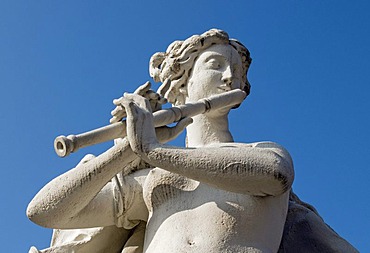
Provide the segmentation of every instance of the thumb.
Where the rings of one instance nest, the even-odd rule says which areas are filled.
[[[193,122],[193,119],[188,117],[187,117],[183,119],[182,119],[173,127],[167,127],[167,126],[156,128],[156,132],[158,140],[162,143],[165,143],[174,139],[182,132],[183,132],[186,127]]]
[[[184,131],[187,126],[193,122],[193,119],[189,117],[187,117],[182,119],[173,127],[169,128],[169,130],[170,140],[174,139]]]
[[[193,119],[189,117],[186,117],[182,119],[172,128],[171,127],[171,131],[173,131],[173,134],[177,136],[176,137],[189,125],[193,122]]]

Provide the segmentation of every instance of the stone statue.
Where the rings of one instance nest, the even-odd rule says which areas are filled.
[[[154,80],[163,83],[157,93],[150,89],[150,83],[146,83],[133,92],[113,101],[117,108],[112,111],[111,123],[120,122],[126,116],[127,137],[117,139],[113,147],[97,157],[88,155],[74,168],[49,182],[34,198],[28,206],[27,215],[34,222],[44,227],[55,228],[51,248],[39,251],[33,246],[29,252],[144,252],[148,253],[203,252],[357,252],[353,247],[340,237],[324,223],[314,208],[300,200],[291,190],[294,177],[293,163],[289,153],[281,146],[273,142],[235,143],[228,128],[228,112],[235,107],[235,101],[223,99],[226,106],[215,108],[208,98],[241,90],[248,96],[251,87],[246,77],[251,60],[248,50],[239,42],[230,38],[224,31],[212,29],[201,35],[195,35],[183,41],[176,41],[170,45],[165,53],[155,53],[150,60],[150,73]],[[153,111],[159,110],[166,99],[174,105],[194,104],[201,100],[205,103],[205,113],[189,117],[185,110],[173,110],[179,120],[175,127],[154,127]],[[175,147],[165,144],[186,128],[186,148]]]

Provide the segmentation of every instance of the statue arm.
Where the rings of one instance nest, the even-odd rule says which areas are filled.
[[[30,203],[27,209],[27,216],[34,222],[45,227],[65,229],[75,228],[116,225],[115,203],[116,201],[113,194],[113,186],[109,181],[117,174],[122,172],[124,176],[129,174],[137,168],[141,160],[131,149],[128,140],[124,138],[111,148],[102,154],[88,161],[82,161],[79,165],[54,179],[42,188],[33,199]],[[187,120],[183,120],[173,127],[160,127],[155,130],[159,141],[166,142],[174,138],[180,134],[190,122]],[[139,205],[144,209],[147,208],[143,205]]]
[[[289,155],[283,148],[276,144],[272,143],[259,143],[251,145],[230,143],[223,146],[195,148],[179,148],[158,144],[152,146],[142,158],[154,166],[160,167],[169,171],[183,175],[198,181],[206,183],[215,187],[234,192],[251,194],[257,196],[268,196],[281,194],[289,190],[293,181],[294,175],[292,162]]]
[[[141,160],[132,150],[126,138],[116,143],[116,145],[97,157],[89,160],[83,159],[77,167],[65,173],[54,179],[41,189],[28,206],[27,210],[27,214],[30,219],[41,226],[55,228],[77,228],[116,225],[117,220],[115,207],[117,200],[113,193],[116,189],[110,181],[115,175],[121,172],[124,176],[129,174],[139,165]],[[150,104],[152,110],[156,110],[160,109],[162,104],[166,102],[160,95],[151,90],[151,85],[149,81],[137,88],[135,92],[138,96],[145,97]],[[178,122],[175,127],[160,127],[155,130],[159,141],[166,142],[176,138],[185,128],[190,123],[189,119]],[[116,107],[112,112],[112,117],[111,122],[116,122],[122,120],[126,115],[125,108],[120,105],[121,98],[113,100]],[[138,214],[147,212],[145,205],[142,205],[143,201],[137,201],[135,196],[135,208],[141,208],[145,210],[138,210],[134,213],[135,218]],[[133,187],[122,185],[123,188],[131,188]],[[141,193],[141,189],[135,189]],[[146,215],[138,215],[142,217]]]
[[[72,169],[52,180],[40,190],[30,203],[27,209],[27,216],[34,222],[44,227],[57,228],[78,228],[85,227],[114,225],[114,208],[113,201],[112,186],[109,182],[114,176],[125,168],[130,169],[139,158],[133,153],[127,141],[125,139],[101,155],[90,160],[80,163],[76,168]]]

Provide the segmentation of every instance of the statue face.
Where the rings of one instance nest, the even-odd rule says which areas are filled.
[[[191,75],[189,78],[187,88],[187,97],[186,102],[194,102],[199,100],[199,99],[208,97],[212,95],[218,94],[241,87],[242,77],[242,63],[241,58],[237,51],[231,46],[227,44],[223,45],[213,45],[202,52],[198,57],[194,64]]]

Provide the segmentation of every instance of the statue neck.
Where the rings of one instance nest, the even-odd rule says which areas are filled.
[[[214,143],[227,142],[233,142],[233,138],[228,128],[228,114],[220,116],[214,117],[210,117],[204,114],[193,117],[193,123],[187,127],[187,147],[196,147],[203,146]]]

